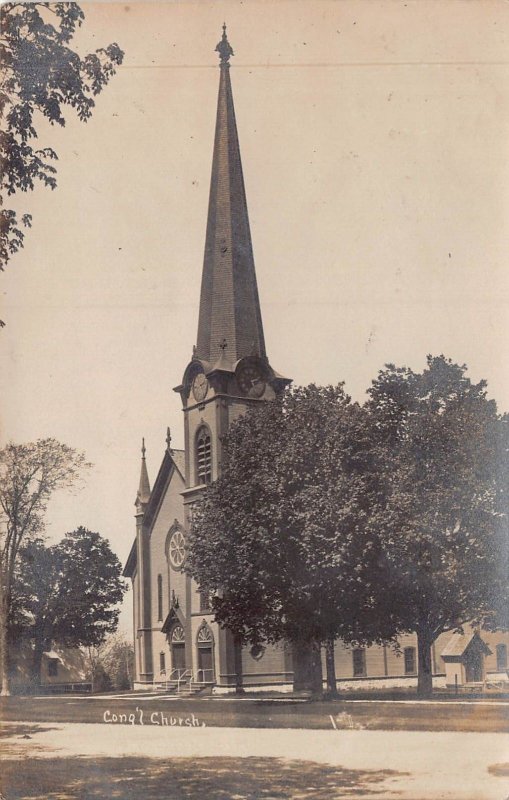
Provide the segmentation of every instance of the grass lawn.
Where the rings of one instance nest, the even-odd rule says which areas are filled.
[[[145,723],[150,724],[152,712],[184,717],[193,712],[207,727],[292,728],[323,729],[347,729],[437,731],[503,732],[509,731],[509,703],[492,701],[466,702],[461,698],[456,702],[441,701],[430,703],[366,701],[354,702],[349,700],[327,701],[307,701],[278,698],[181,698],[135,694],[127,694],[118,698],[100,695],[80,697],[70,695],[40,698],[20,697],[0,698],[0,720],[17,721],[98,723],[103,721],[105,712],[112,714],[130,714],[142,708]]]

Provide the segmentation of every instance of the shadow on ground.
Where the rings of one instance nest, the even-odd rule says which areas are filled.
[[[501,777],[505,777],[509,776],[509,763],[502,763],[500,764],[495,764],[488,767],[488,772],[493,775]]]
[[[205,798],[209,800],[264,800],[294,798],[321,800],[373,797],[384,794],[390,786],[391,779],[406,774],[388,770],[378,771],[348,770],[307,761],[290,761],[273,758],[177,758],[170,761],[158,759],[125,757],[121,758],[78,758],[15,760],[3,760],[0,787],[5,800],[86,800],[109,797],[124,800],[186,800],[190,798]]]

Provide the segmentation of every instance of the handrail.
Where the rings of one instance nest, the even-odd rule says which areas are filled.
[[[206,673],[210,673],[211,682],[213,682],[214,672],[215,671],[211,668],[205,669],[201,668],[196,671],[196,681],[194,682],[200,682],[198,679],[201,672],[202,676],[202,683],[208,682],[206,680]]]
[[[178,672],[177,679],[177,694],[181,693],[180,692],[180,685],[182,681],[185,682],[186,678],[190,677],[192,681],[192,671],[188,669],[183,670],[177,669],[173,670],[171,674],[174,672]]]
[[[205,669],[201,668],[194,672],[190,669],[174,668],[169,674],[164,682],[153,680],[153,688],[155,689],[156,683],[165,685],[165,687],[168,691],[168,683],[176,683],[176,691],[179,695],[181,688],[181,684],[188,682],[190,691],[194,683],[213,683],[214,679],[214,668]]]

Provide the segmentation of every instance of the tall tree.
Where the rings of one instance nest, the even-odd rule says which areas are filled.
[[[30,638],[34,643],[32,672],[33,684],[37,689],[40,683],[41,664],[43,652],[51,648],[53,643],[71,647],[91,647],[100,645],[116,630],[119,613],[119,604],[127,587],[121,576],[121,565],[105,538],[80,526],[76,531],[67,533],[63,540],[56,545],[48,547],[41,541],[30,542],[21,551],[14,589],[15,603],[18,616],[21,609],[30,621],[25,628],[25,638]]]
[[[416,631],[418,642],[418,693],[424,697],[432,692],[431,645],[439,634],[448,630],[456,630],[469,621],[493,621],[495,612],[509,605],[509,538],[507,508],[507,475],[509,436],[508,418],[498,414],[495,402],[487,398],[485,380],[475,384],[466,376],[466,367],[457,365],[442,357],[428,357],[427,368],[421,373],[389,365],[373,383],[367,407],[373,422],[372,440],[377,453],[378,469],[384,477],[385,489],[371,509],[371,526],[378,532],[383,560],[382,573],[392,590],[380,612],[393,614],[400,631]]]
[[[2,695],[9,695],[9,657],[8,624],[11,615],[12,591],[15,570],[21,545],[25,542],[40,535],[44,528],[44,516],[49,498],[57,489],[73,487],[87,465],[84,454],[52,439],[46,439],[24,445],[8,444],[0,453],[0,643]]]
[[[2,64],[2,81],[0,87],[0,112],[2,123],[0,137],[0,159],[1,167],[0,192],[10,195],[19,190],[25,192],[33,189],[37,180],[53,189],[56,185],[55,151],[49,147],[36,148],[31,144],[37,137],[37,113],[41,114],[52,124],[65,126],[64,105],[73,108],[81,121],[86,122],[91,116],[95,103],[93,98],[100,93],[123,60],[123,51],[114,43],[82,57],[69,46],[77,28],[84,22],[84,13],[76,3],[32,3],[4,3],[0,10],[0,60]],[[31,225],[31,216],[25,213],[19,221],[15,210],[2,208],[0,212],[0,269],[3,269],[10,256],[23,246],[24,233],[23,228]]]
[[[220,478],[208,488],[200,510],[194,516],[186,566],[203,590],[212,593],[215,618],[244,642],[289,640],[294,646],[294,665],[300,651],[311,649],[318,664],[321,644],[328,642],[328,687],[333,694],[336,690],[334,659],[330,657],[334,641],[339,636],[350,642],[379,641],[392,635],[391,619],[375,616],[373,592],[379,559],[376,537],[366,525],[372,496],[377,493],[378,475],[370,468],[371,454],[366,413],[345,394],[342,387],[311,387],[288,390],[282,399],[252,408],[230,430],[224,443],[227,454]],[[315,690],[321,690],[321,675],[318,669]]]
[[[120,632],[107,638],[104,647],[99,649],[98,658],[95,662],[101,664],[105,675],[107,676],[112,687],[116,690],[124,690],[132,688],[132,682],[134,671],[134,650],[132,641],[128,641]]]

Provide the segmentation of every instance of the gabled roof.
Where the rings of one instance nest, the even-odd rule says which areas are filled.
[[[136,538],[135,538],[131,547],[131,549],[122,573],[122,576],[125,577],[132,578],[137,565],[137,557]]]
[[[184,628],[185,624],[185,620],[178,606],[172,606],[169,613],[166,618],[161,628],[162,633],[168,634],[175,623],[181,624]]]
[[[478,632],[472,632],[464,634],[454,633],[440,654],[442,658],[462,657],[471,645],[476,645],[481,648],[486,655],[492,654],[486,643],[481,638]]]
[[[172,449],[171,453],[174,463],[182,478],[185,479],[185,450],[178,450]]]
[[[149,531],[155,518],[169,480],[173,471],[177,472],[183,482],[185,479],[185,451],[167,448],[164,454],[162,462],[155,482],[143,514],[143,524]],[[137,565],[137,557],[136,538],[132,546],[122,574],[125,577],[132,577]]]
[[[185,480],[182,464],[185,457],[184,451],[167,448],[164,454],[162,462],[151,493],[150,498],[144,513],[144,526],[148,529],[150,529],[154,520],[163,497],[166,487],[171,476],[172,471],[176,470],[183,481]]]

